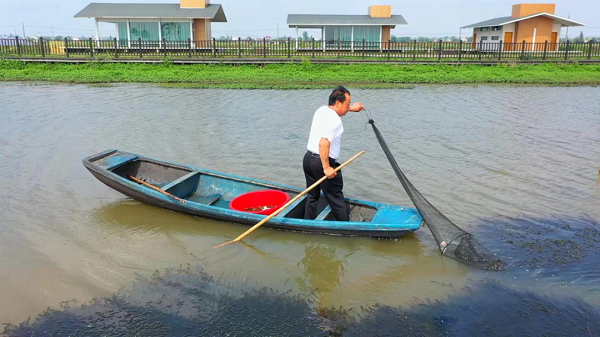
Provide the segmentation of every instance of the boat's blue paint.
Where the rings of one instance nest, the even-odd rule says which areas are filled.
[[[171,194],[184,198],[191,196],[195,192],[196,192],[200,177],[200,172],[194,171],[170,183],[163,186],[162,189]]]
[[[328,204],[315,219],[316,220],[318,221],[325,220],[325,218],[329,215],[331,211],[331,208]]]
[[[120,166],[137,159],[139,157],[135,155],[118,155],[107,158],[104,162],[97,164],[103,166],[108,170],[112,170]]]
[[[280,212],[280,213],[275,216],[277,217],[284,217],[292,210],[296,207],[306,199],[306,196],[303,196],[297,200],[285,209]]]
[[[139,155],[113,150],[108,150],[84,159],[83,163],[95,176],[106,184],[126,194],[161,207],[211,218],[224,219],[248,224],[260,222],[266,216],[228,209],[229,201],[241,194],[258,190],[275,188],[291,193],[300,193],[302,189],[286,185],[249,178],[157,160]],[[379,236],[400,237],[420,228],[422,219],[416,209],[348,198],[346,200],[350,203],[375,209],[376,213],[370,222],[352,222],[324,220],[329,213],[327,209],[323,209],[316,220],[285,217],[296,205],[302,202],[303,198],[268,222],[265,226],[315,232],[358,235]],[[188,200],[185,205],[157,191],[136,183],[111,171],[137,160],[145,161],[161,165],[170,165],[174,168],[190,172],[173,181],[164,183],[163,188],[182,199],[193,195],[209,195],[220,194],[221,198],[212,205]]]

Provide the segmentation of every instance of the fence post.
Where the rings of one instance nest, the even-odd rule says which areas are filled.
[[[592,43],[593,40],[590,40],[588,43],[588,57],[587,55],[588,60],[591,59],[592,53],[593,44]]]
[[[213,53],[213,57],[216,57],[216,38],[212,38],[212,45]]]
[[[117,38],[114,38],[114,50],[115,58],[118,58],[118,47]]]
[[[365,57],[365,39],[363,39],[362,42],[362,58],[364,61]]]
[[[565,56],[565,60],[568,60],[568,54],[569,50],[570,42],[571,41],[567,40],[566,45]]]
[[[45,58],[44,42],[43,37],[40,37],[39,40],[40,50],[43,58],[44,56]]]
[[[503,48],[503,40],[500,40],[499,45],[499,47],[498,60],[501,61],[501,57]]]
[[[288,58],[291,58],[291,39],[289,36],[287,39],[287,53]]]
[[[143,57],[142,46],[142,42],[141,38],[138,38],[138,42],[139,56],[141,60]]]
[[[544,46],[543,59],[544,60],[546,60],[547,56],[548,46],[548,40],[545,40]]]
[[[93,45],[92,38],[89,38],[90,55],[91,58],[95,57],[94,56]]]
[[[462,38],[459,42],[459,52],[458,61],[461,62],[462,60],[462,55],[463,43]]]
[[[388,39],[388,49],[387,47],[388,51],[387,58],[389,61],[391,58],[391,41],[392,40]]]
[[[315,40],[313,36],[312,41],[312,57],[314,60],[315,56]]]
[[[480,62],[482,59],[482,53],[483,43],[482,41],[484,40],[480,40],[479,44],[478,45],[478,58]]]
[[[21,49],[18,35],[15,40],[16,40],[16,44],[17,50],[18,55],[21,56]]]
[[[438,62],[441,62],[442,52],[442,41],[440,38],[438,46],[439,47],[438,50]]]
[[[64,51],[67,58],[69,58],[70,57],[69,52],[68,40],[65,36],[64,41]]]
[[[192,58],[192,43],[191,38],[188,38],[188,57],[191,58]]]
[[[263,58],[266,58],[267,56],[267,38],[265,37],[263,37]]]
[[[413,61],[416,61],[417,46],[417,42],[416,38],[413,42]]]
[[[166,40],[164,37],[162,40],[163,56],[165,59],[167,56]]]
[[[524,40],[523,39],[522,46],[521,56],[520,59],[523,60],[524,60],[524,57],[526,45],[526,41]]]
[[[241,58],[241,37],[238,37],[238,57]]]

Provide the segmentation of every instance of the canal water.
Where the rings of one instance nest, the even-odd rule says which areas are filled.
[[[427,227],[397,241],[304,234],[260,228],[242,243],[217,250],[211,247],[237,236],[249,227],[184,215],[138,203],[102,185],[81,165],[82,157],[113,148],[188,165],[297,186],[305,186],[301,163],[314,110],[327,103],[329,90],[302,91],[165,89],[157,86],[124,84],[104,87],[34,83],[0,83],[0,322],[8,324],[8,334],[17,335],[48,331],[88,335],[104,331],[166,334],[200,331],[275,334],[315,335],[333,333],[360,335],[386,328],[392,335],[402,330],[430,335],[453,333],[493,334],[522,333],[535,335],[547,331],[598,336],[600,324],[600,87],[453,86],[422,86],[400,90],[351,90],[353,101],[362,101],[372,114],[402,170],[427,199],[455,223],[471,233],[509,265],[505,272],[485,272],[441,256]],[[341,160],[365,149],[366,154],[344,169],[345,192],[348,197],[408,206],[412,206],[377,142],[364,113],[349,113],[345,118]],[[99,320],[98,311],[111,317]],[[127,320],[138,316],[135,327]]]

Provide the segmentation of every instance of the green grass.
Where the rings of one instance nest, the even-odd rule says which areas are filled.
[[[161,64],[120,64],[95,62],[80,64],[24,63],[20,61],[0,60],[0,81],[42,81],[68,83],[156,83],[167,87],[188,88],[272,89],[300,89],[327,88],[339,84],[357,88],[409,88],[415,84],[479,84],[483,83],[545,85],[600,85],[600,65],[558,64],[542,64],[538,65],[518,64],[504,64],[491,66],[473,65],[447,65],[441,64],[425,65],[363,64],[315,64],[308,62],[292,64],[244,65],[206,65],[202,64],[176,65],[166,61]]]

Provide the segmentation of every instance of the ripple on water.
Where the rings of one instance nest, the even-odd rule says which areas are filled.
[[[306,235],[261,229],[248,241],[253,247],[239,246],[217,253],[210,247],[240,234],[247,227],[186,216],[133,202],[96,181],[81,165],[81,158],[106,149],[116,148],[176,162],[303,187],[301,163],[313,111],[325,103],[329,91],[180,90],[141,85],[118,85],[106,88],[54,85],[32,86],[15,83],[1,83],[0,94],[5,99],[0,114],[0,218],[0,268],[11,281],[0,284],[1,290],[12,295],[2,304],[14,310],[0,312],[0,321],[21,321],[70,298],[87,299],[120,290],[143,275],[203,259],[206,272],[226,280],[234,290],[244,282],[314,299],[323,307],[342,305],[349,310],[377,303],[395,308],[410,304],[413,298],[447,301],[452,294],[464,294],[465,280],[491,277],[440,257],[426,228],[398,242]],[[419,86],[412,90],[352,90],[353,101],[361,101],[368,107],[402,169],[417,188],[450,219],[466,229],[481,234],[480,240],[493,251],[506,255],[514,269],[493,279],[510,288],[515,280],[539,280],[527,290],[547,294],[561,287],[579,298],[589,298],[590,289],[597,290],[596,243],[587,241],[600,218],[600,190],[598,181],[600,129],[600,88],[556,88],[493,86]],[[346,196],[409,206],[410,202],[391,169],[362,113],[344,116],[343,159],[363,149],[368,153],[344,170]],[[561,229],[562,221],[571,224],[571,229]],[[485,219],[499,219],[496,226]],[[566,244],[558,247],[553,239]]]

